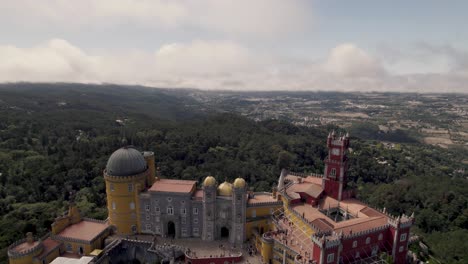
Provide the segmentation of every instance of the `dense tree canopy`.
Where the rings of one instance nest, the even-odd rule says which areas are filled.
[[[154,151],[162,177],[201,180],[208,175],[213,175],[220,181],[241,176],[256,190],[268,191],[276,184],[281,168],[288,167],[295,171],[322,173],[324,165],[322,161],[326,155],[325,140],[330,127],[314,128],[296,127],[286,122],[274,121],[255,122],[233,114],[204,115],[186,107],[193,103],[159,92],[147,92],[131,88],[108,88],[112,96],[99,90],[79,86],[65,90],[57,89],[47,90],[48,96],[42,96],[35,90],[0,90],[0,245],[4,262],[8,244],[21,237],[28,231],[41,235],[47,233],[54,218],[67,208],[70,191],[74,191],[77,204],[85,216],[103,219],[107,216],[104,185],[102,171],[110,154],[121,146],[123,136],[139,149]],[[378,141],[368,141],[353,137],[351,141],[350,166],[350,186],[358,188],[358,196],[376,207],[385,208],[394,214],[415,212],[418,225],[414,229],[430,247],[437,258],[448,263],[466,263],[468,248],[466,241],[468,229],[468,185],[465,172],[467,165],[461,162],[468,152],[464,149],[443,149],[415,143],[397,145],[392,148],[386,147]],[[175,102],[186,102],[175,109],[171,105]],[[84,92],[88,100],[80,99]],[[114,120],[124,120],[124,125]],[[66,102],[65,106],[56,102]]]

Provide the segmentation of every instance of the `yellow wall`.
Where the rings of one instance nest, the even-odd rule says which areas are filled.
[[[12,264],[29,264],[33,263],[33,257],[32,255],[28,255],[20,258],[9,258],[9,263]]]
[[[68,244],[70,244],[72,248],[71,252],[75,253],[79,253],[79,247],[81,246],[83,249],[83,255],[88,255],[95,249],[103,249],[104,247],[104,240],[110,233],[110,231],[108,231],[103,233],[100,237],[95,240],[90,244],[84,243],[75,242],[63,241],[64,243],[64,249],[65,251],[69,251],[67,247]]]
[[[274,243],[263,240],[262,241],[262,249],[261,253],[262,257],[264,263],[269,263],[269,261],[272,257],[272,250],[273,244]]]
[[[138,175],[126,177],[110,176],[106,175],[104,176],[106,184],[107,204],[110,224],[116,226],[118,234],[132,234],[132,227],[134,224],[137,228],[137,232],[140,232],[138,217],[139,217],[138,211],[139,205],[138,193],[142,191],[145,188],[148,175],[150,173],[149,169],[145,172]],[[129,192],[129,184],[133,184],[133,189]],[[130,206],[131,202],[135,205],[133,210]],[[113,201],[115,204],[115,209],[113,209]],[[111,185],[114,187],[111,189]]]

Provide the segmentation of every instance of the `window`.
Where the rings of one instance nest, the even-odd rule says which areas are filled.
[[[114,184],[112,183],[110,183],[110,187],[109,185],[111,191],[112,191],[116,190],[114,188]]]
[[[155,204],[159,204],[159,200],[157,199],[155,200],[154,201]]]
[[[404,247],[402,246],[400,246],[399,249],[399,253],[403,252],[404,251]]]
[[[356,258],[360,258],[360,253],[361,252],[357,251],[355,257]]]
[[[130,209],[133,210],[135,209],[135,204],[136,203],[132,202],[130,204]]]
[[[169,202],[172,202],[172,197],[167,197],[167,201]]]
[[[378,251],[378,247],[376,246],[375,245],[372,249],[372,254],[371,252],[372,256],[376,256]]]
[[[160,212],[160,208],[159,207],[155,207],[155,211],[158,215]]]
[[[198,214],[198,208],[193,208],[193,214],[196,215]]]
[[[112,209],[115,210],[116,210],[116,203],[114,202],[112,202]]]
[[[193,236],[199,236],[199,229],[197,228],[193,228]]]
[[[132,225],[131,228],[132,232],[135,233],[137,232],[137,228],[136,225]]]
[[[239,203],[241,200],[241,195],[237,195],[236,198]]]
[[[167,207],[167,214],[169,215],[173,215],[174,213],[173,207],[172,206],[168,206],[170,207]]]
[[[378,237],[379,242],[380,241],[383,240],[383,235],[381,232]]]
[[[184,215],[186,215],[186,209],[184,208],[181,209],[181,214]]]
[[[353,241],[353,243],[352,247],[355,248],[357,247],[358,241],[354,240],[356,241]]]
[[[146,211],[150,211],[150,204],[145,204],[145,209]]]
[[[146,220],[149,221],[150,219],[150,215],[148,213],[146,216]]]
[[[270,208],[270,215],[273,215],[274,211],[274,209],[272,208]]]
[[[256,217],[256,210],[252,210],[251,212],[251,216],[254,217]]]
[[[66,251],[71,252],[72,250],[72,245],[68,243],[66,246]]]
[[[151,231],[151,224],[146,224],[146,230]]]
[[[193,221],[194,224],[198,224],[198,218],[194,218]]]
[[[406,241],[407,235],[407,233],[404,233],[400,235],[400,242]]]
[[[222,219],[226,218],[226,212],[225,211],[221,211],[219,214],[220,218],[224,218]]]
[[[336,168],[332,168],[330,172],[330,176],[332,177],[336,177]]]
[[[366,244],[370,244],[371,240],[370,236],[369,238],[368,236],[366,239]]]
[[[185,204],[185,200],[182,200],[181,203],[183,206]]]
[[[327,263],[332,263],[334,260],[334,253],[330,253],[332,254],[328,254],[327,259]]]
[[[131,183],[129,184],[128,185],[128,192],[133,192],[133,184]]]

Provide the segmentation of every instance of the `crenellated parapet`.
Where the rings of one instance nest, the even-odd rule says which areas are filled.
[[[389,217],[388,220],[388,224],[393,227],[397,229],[402,228],[407,228],[412,226],[414,222],[414,213],[410,216],[408,216],[404,214],[395,218],[393,217]]]
[[[22,239],[15,242],[9,246],[7,251],[8,257],[12,259],[21,258],[28,256],[36,256],[40,254],[43,250],[44,246],[41,240],[31,236],[23,239]]]
[[[313,173],[306,173],[294,172],[288,171],[289,176],[290,175],[306,178],[308,177],[323,178],[323,174]]]
[[[341,245],[342,234],[331,233],[333,234],[327,236],[324,232],[320,234],[312,234],[311,239],[319,248],[323,248],[328,249],[337,247]]]
[[[346,240],[350,239],[354,239],[360,237],[366,236],[370,234],[381,232],[387,229],[390,226],[387,224],[383,225],[378,227],[372,228],[362,231],[353,233],[354,232],[350,232],[350,233],[351,234],[343,235],[343,239],[347,239]]]

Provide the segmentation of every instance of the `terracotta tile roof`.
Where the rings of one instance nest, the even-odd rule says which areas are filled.
[[[35,241],[32,243],[24,242],[18,245],[12,249],[10,250],[17,252],[22,252],[30,249],[38,245],[39,245],[40,242],[39,241]]]
[[[264,194],[256,194],[252,197],[248,199],[248,204],[265,203],[273,202],[277,202],[277,199],[272,197],[272,195],[270,194],[266,194],[266,193]]]
[[[323,231],[333,230],[337,233],[343,232],[345,235],[352,232],[354,233],[386,225],[388,217],[384,214],[355,199],[349,199],[338,202],[336,199],[329,197],[325,197],[319,205],[319,208],[306,204],[293,205],[292,208],[310,222]],[[344,221],[336,222],[318,210],[320,209],[325,209],[339,206],[342,210],[346,210],[351,214],[357,217]]]
[[[156,181],[149,190],[151,191],[160,192],[167,192],[184,193],[188,193],[192,192],[195,188],[197,182],[195,181],[185,180],[165,179],[161,179],[157,181]]]
[[[196,200],[202,200],[204,196],[204,194],[203,190],[199,189],[197,190],[196,190],[193,196]]]
[[[300,198],[299,192],[300,193],[305,193],[310,196],[316,198],[318,198],[323,191],[323,190],[321,186],[313,183],[305,182],[301,182],[303,183],[296,183],[288,187],[286,190],[287,193],[291,198],[296,199]]]
[[[66,228],[58,234],[58,236],[77,239],[88,241],[94,240],[97,236],[99,234],[107,228],[109,227],[109,223],[102,223],[91,221],[86,220],[82,220],[81,222],[71,225]]]
[[[37,257],[40,259],[41,259],[45,257],[58,246],[62,243],[61,242],[54,240],[49,237],[43,241],[43,245],[44,247],[43,252]]]

